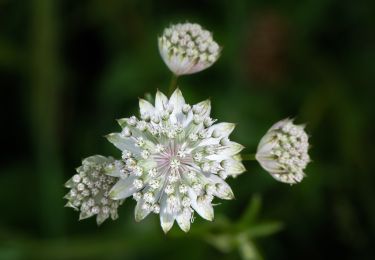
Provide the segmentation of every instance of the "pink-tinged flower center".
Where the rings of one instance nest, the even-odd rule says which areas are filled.
[[[153,158],[157,164],[157,167],[160,173],[161,170],[166,170],[166,172],[171,172],[171,171],[183,173],[181,172],[191,169],[190,165],[194,162],[193,161],[191,154],[183,148],[183,146],[174,142],[170,142],[162,147],[159,152],[153,155]]]
[[[175,170],[178,170],[181,164],[179,159],[175,158],[174,158],[170,160],[170,167]]]

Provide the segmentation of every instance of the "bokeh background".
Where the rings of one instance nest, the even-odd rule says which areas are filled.
[[[0,160],[0,259],[268,259],[374,259],[375,224],[374,123],[375,41],[375,1],[308,0],[304,1],[224,0],[157,1],[95,0],[88,1],[62,0],[0,0],[1,155]],[[307,130],[311,136],[313,162],[307,169],[308,177],[300,184],[291,186],[276,182],[254,162],[246,162],[247,172],[230,182],[236,196],[234,201],[225,201],[215,209],[216,217],[212,224],[197,217],[189,234],[182,233],[176,225],[168,235],[163,234],[156,215],[151,215],[141,223],[135,223],[133,215],[134,201],[128,199],[120,210],[120,218],[97,227],[94,219],[79,222],[77,212],[65,207],[63,183],[72,176],[83,158],[95,154],[120,156],[119,152],[102,136],[120,129],[115,120],[137,113],[138,98],[155,92],[158,88],[166,93],[171,75],[159,56],[156,38],[169,23],[186,21],[197,22],[214,32],[214,37],[223,47],[222,56],[214,66],[204,72],[179,79],[179,85],[188,101],[194,103],[210,97],[212,101],[214,119],[238,123],[232,138],[245,145],[247,154],[254,152],[260,138],[275,121],[293,116],[297,123],[307,123]]]

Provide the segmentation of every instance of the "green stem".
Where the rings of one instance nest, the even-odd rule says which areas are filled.
[[[173,93],[177,86],[177,82],[178,76],[174,74],[173,74],[170,82],[169,89],[169,95],[171,95]]]
[[[256,160],[255,155],[256,154],[242,154],[241,156],[243,161],[252,161]]]
[[[62,91],[61,78],[61,66],[59,54],[59,22],[57,14],[59,10],[56,1],[44,0],[34,0],[32,6],[31,22],[32,42],[31,52],[32,62],[30,68],[31,82],[30,99],[31,126],[30,128],[34,147],[33,154],[35,158],[36,172],[38,175],[39,214],[40,226],[43,234],[48,237],[57,236],[61,236],[64,232],[64,219],[65,209],[61,206],[63,194],[62,184],[64,180],[63,177],[63,168],[61,158],[61,144],[59,136],[60,128],[61,109],[62,107],[60,101]]]

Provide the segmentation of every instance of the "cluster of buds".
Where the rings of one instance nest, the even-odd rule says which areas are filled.
[[[117,209],[122,202],[122,200],[114,200],[109,197],[109,193],[116,181],[116,178],[106,174],[112,172],[112,170],[107,170],[108,166],[114,162],[113,158],[97,155],[86,158],[82,161],[82,165],[76,169],[77,173],[71,179],[66,182],[65,186],[71,190],[63,197],[68,200],[66,206],[74,208],[76,210],[80,211],[80,220],[96,215],[96,220],[98,224],[100,224],[110,217],[114,220],[118,217]]]
[[[205,30],[198,24],[186,23],[182,24],[171,25],[170,27],[165,29],[163,35],[158,39],[160,55],[170,70],[177,76],[195,73],[203,70],[209,67],[219,58],[221,49],[217,43],[213,39],[212,35],[209,31]]]
[[[267,133],[261,140],[257,149],[256,158],[262,167],[267,171],[277,180],[285,183],[294,184],[302,181],[305,175],[304,170],[310,160],[308,153],[309,146],[308,137],[302,125],[296,125],[289,119],[285,119],[272,126]]]

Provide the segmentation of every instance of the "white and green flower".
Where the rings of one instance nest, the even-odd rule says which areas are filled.
[[[163,35],[158,39],[159,49],[162,58],[170,70],[177,76],[181,75],[192,74],[203,70],[209,67],[219,58],[221,50],[220,46],[213,40],[212,35],[209,31],[205,30],[198,24],[186,23],[182,24],[171,25],[170,27],[165,29]]]
[[[209,99],[192,106],[186,104],[181,92],[178,88],[169,99],[161,92],[157,92],[154,105],[140,98],[140,118],[132,117],[118,120],[123,131],[107,135],[108,140],[122,151],[122,160],[120,168],[113,161],[111,175],[119,179],[110,191],[109,195],[112,200],[122,200],[132,196],[137,202],[135,210],[135,221],[140,221],[152,212],[160,215],[161,228],[167,233],[176,221],[182,230],[189,231],[194,210],[203,218],[211,221],[215,217],[212,202],[215,197],[228,200],[233,199],[233,192],[225,180],[229,176],[235,177],[245,171],[239,155],[244,146],[229,140],[229,136],[236,126],[231,123],[218,123],[210,117],[211,106]],[[129,173],[124,176],[123,172]]]
[[[310,158],[308,154],[309,145],[308,140],[308,136],[304,130],[304,125],[295,125],[291,119],[285,119],[278,122],[272,126],[261,140],[258,146],[256,157],[257,160],[264,169],[270,173],[272,177],[281,182],[293,184],[301,182],[305,175],[304,170],[310,161]]]

